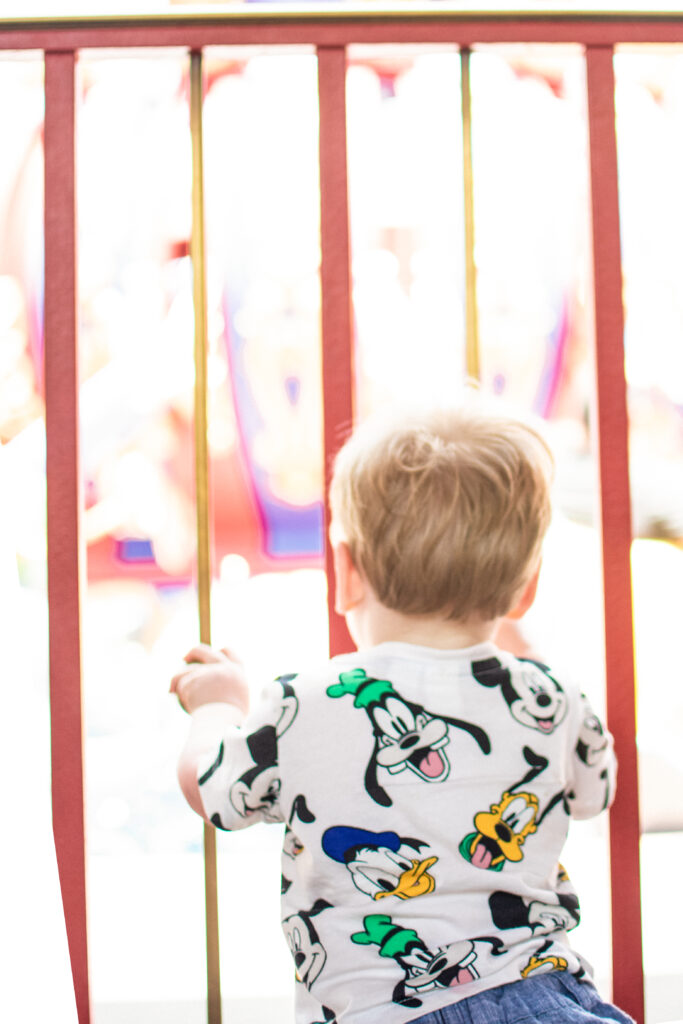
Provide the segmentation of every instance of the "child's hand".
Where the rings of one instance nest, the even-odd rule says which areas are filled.
[[[249,708],[249,694],[242,664],[232,652],[226,648],[216,651],[203,643],[189,650],[184,659],[188,667],[175,675],[171,680],[170,692],[176,694],[181,705],[190,714],[203,704],[222,702],[238,707],[246,714]]]

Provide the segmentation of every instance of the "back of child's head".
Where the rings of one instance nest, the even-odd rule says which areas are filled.
[[[354,432],[337,455],[330,491],[331,513],[356,565],[384,606],[409,615],[435,615],[456,620],[496,618],[511,611],[536,566],[551,514],[550,494],[553,460],[546,443],[534,429],[521,421],[478,410],[468,404],[458,409],[440,410],[422,414],[372,418]]]

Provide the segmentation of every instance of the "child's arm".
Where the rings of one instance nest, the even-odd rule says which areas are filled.
[[[609,808],[613,801],[615,794],[617,764],[614,749],[613,738],[593,711],[585,696],[581,695],[579,728],[571,758],[571,784],[567,794],[572,817],[579,819],[590,818]]]
[[[241,724],[244,719],[244,713],[239,709],[227,703],[213,703],[199,706],[192,714],[190,733],[179,758],[177,773],[181,790],[191,808],[202,817],[206,818],[198,783],[198,769],[200,761],[219,747],[226,733],[231,727]]]
[[[205,645],[199,645],[188,652],[185,657],[188,666],[172,678],[170,692],[175,693],[181,705],[191,716],[190,732],[178,764],[178,777],[181,789],[190,806],[201,816],[205,817],[197,779],[199,761],[216,749],[229,729],[243,722],[249,707],[249,695],[242,665],[228,649],[217,652]]]

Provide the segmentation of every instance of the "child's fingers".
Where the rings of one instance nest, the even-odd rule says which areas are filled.
[[[220,702],[236,705],[246,712],[249,704],[248,693],[241,673],[226,660],[217,665],[205,665],[195,664],[176,674],[171,681],[170,691],[176,695],[181,707],[190,713],[203,704]]]
[[[191,664],[177,673],[172,677],[169,689],[169,692],[179,695],[182,689],[193,683],[195,679],[200,678],[206,675],[207,669],[194,664]]]
[[[220,653],[233,662],[240,666],[244,665],[243,664],[242,659],[235,653],[233,649],[225,646],[220,649]]]
[[[206,644],[198,644],[185,654],[184,659],[187,663],[196,662],[208,664],[222,661],[221,655]]]
[[[180,687],[182,687],[183,683],[191,670],[186,668],[177,673],[172,677],[169,688],[169,693],[178,693]]]
[[[202,679],[203,673],[201,669],[190,668],[189,670],[182,671],[172,678],[170,692],[175,694],[181,706],[188,711],[188,699],[191,699],[197,681]]]

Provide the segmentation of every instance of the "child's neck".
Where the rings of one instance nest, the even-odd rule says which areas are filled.
[[[461,649],[492,640],[499,620],[470,619],[466,620],[450,620],[431,615],[424,616],[408,615],[387,608],[374,598],[355,609],[346,617],[353,638],[360,650],[385,642],[396,641],[439,649]]]

